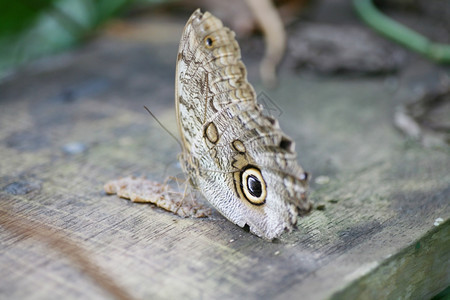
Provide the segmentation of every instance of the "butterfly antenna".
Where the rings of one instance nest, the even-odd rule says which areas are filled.
[[[182,152],[183,150],[183,148],[181,143],[176,136],[165,127],[156,117],[144,104],[144,107],[147,111],[154,119],[169,135],[174,138],[174,139],[179,145],[181,149]]]

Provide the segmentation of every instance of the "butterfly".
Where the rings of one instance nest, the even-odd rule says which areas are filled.
[[[181,39],[176,64],[175,100],[177,123],[182,145],[182,152],[179,157],[183,170],[187,175],[193,187],[199,190],[208,201],[226,218],[241,227],[248,226],[251,232],[260,237],[270,240],[279,236],[286,230],[291,230],[297,221],[298,215],[310,211],[312,204],[307,198],[308,174],[297,163],[294,141],[281,130],[277,120],[263,114],[263,107],[257,103],[255,90],[248,81],[246,68],[241,59],[240,49],[233,31],[223,25],[220,20],[208,12],[202,13],[198,8],[192,15],[185,26]]]

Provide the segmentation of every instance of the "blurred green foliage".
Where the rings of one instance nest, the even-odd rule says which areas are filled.
[[[29,3],[25,1],[4,1],[0,2],[0,37],[2,37],[16,34],[21,32],[31,25],[35,19],[36,19],[40,12],[52,5],[53,0],[43,0],[39,1],[29,1]]]
[[[32,59],[70,47],[89,35],[90,32],[109,18],[114,15],[132,2],[132,0],[25,0],[11,1],[5,0],[0,2],[0,78],[9,70]],[[152,1],[147,0],[150,4]]]

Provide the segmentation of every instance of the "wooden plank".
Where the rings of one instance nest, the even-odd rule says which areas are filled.
[[[44,67],[35,65],[0,84],[0,225],[0,294],[2,298],[25,299],[65,299],[86,298],[107,299],[111,296],[73,255],[53,246],[49,237],[55,234],[78,245],[90,263],[115,281],[120,289],[138,299],[207,298],[248,299],[271,298],[339,299],[388,297],[425,298],[436,294],[450,284],[450,220],[450,162],[449,149],[427,149],[404,138],[391,124],[396,103],[415,96],[407,81],[394,93],[382,78],[351,79],[325,78],[301,78],[288,72],[282,73],[280,89],[265,94],[280,107],[282,127],[295,139],[300,162],[316,178],[324,175],[321,185],[312,181],[311,196],[322,208],[299,220],[298,230],[284,235],[277,242],[271,243],[260,239],[232,224],[216,213],[211,219],[183,219],[148,205],[137,204],[102,193],[102,185],[108,180],[129,175],[142,175],[161,182],[166,176],[181,174],[176,162],[177,145],[147,114],[142,107],[147,104],[169,129],[176,131],[173,107],[173,75],[177,42],[148,45],[104,36],[69,54],[47,61]],[[24,219],[42,234],[30,229],[27,235],[20,234]],[[250,67],[253,82],[256,65],[251,62]],[[440,225],[434,226],[437,218],[442,218]]]

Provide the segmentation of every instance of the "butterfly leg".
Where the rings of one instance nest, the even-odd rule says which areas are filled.
[[[163,184],[165,186],[167,186],[169,181],[173,181],[177,183],[178,187],[178,190],[180,190],[180,185],[185,185],[183,194],[177,191],[178,192],[171,192],[172,194],[176,194],[178,199],[182,194],[181,200],[177,201],[176,202],[176,206],[173,210],[174,213],[180,215],[184,215],[179,213],[179,209],[185,204],[185,200],[188,194],[188,182],[187,180],[172,176],[168,176],[165,180]],[[192,194],[191,196],[191,201],[192,199]]]
[[[175,211],[176,214],[178,214],[178,211],[183,205],[187,195],[187,190],[188,186],[189,185],[185,184],[185,187],[182,198],[181,197],[181,201],[179,201],[179,203]]]

